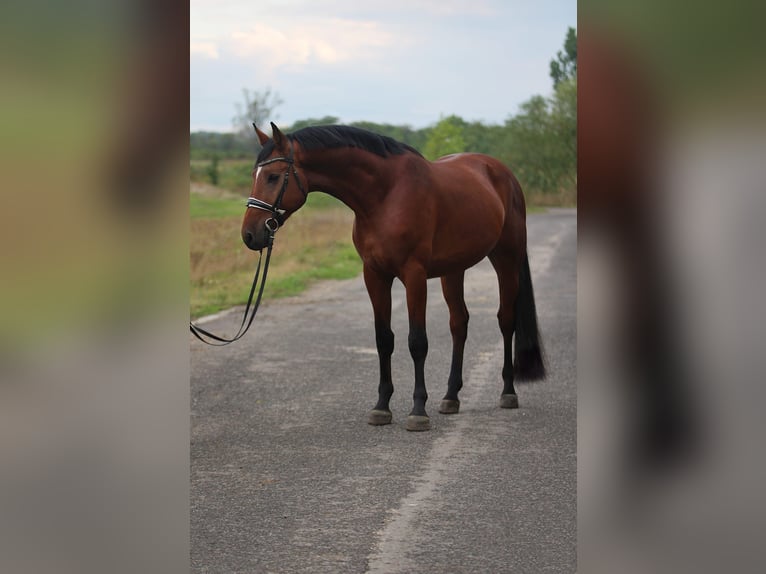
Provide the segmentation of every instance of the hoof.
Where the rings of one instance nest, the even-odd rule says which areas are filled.
[[[503,394],[500,399],[499,404],[501,408],[511,409],[515,409],[519,407],[518,395],[514,394]]]
[[[430,419],[428,416],[416,415],[409,415],[407,419],[406,426],[406,430],[411,431],[426,431],[430,430]]]
[[[459,412],[460,405],[460,401],[458,400],[443,399],[440,404],[439,412],[443,414],[455,414]]]
[[[378,426],[390,424],[392,421],[392,414],[390,411],[378,410],[371,410],[368,416],[368,424]]]

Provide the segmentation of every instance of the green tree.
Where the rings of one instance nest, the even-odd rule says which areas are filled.
[[[562,81],[556,86],[553,97],[550,102],[550,126],[557,143],[556,149],[556,159],[560,172],[559,186],[569,189],[573,194],[576,189],[577,180],[577,81],[574,77]]]
[[[459,117],[452,115],[441,119],[430,132],[427,140],[423,149],[423,155],[430,160],[434,160],[445,155],[462,152],[466,150],[466,145],[463,133],[463,127],[464,121]]]
[[[506,143],[504,147],[505,155],[501,157],[514,171],[526,190],[547,193],[554,191],[556,178],[551,147],[555,144],[548,109],[548,101],[542,96],[536,95],[522,104],[518,113],[506,121]]]
[[[501,157],[515,172],[527,191],[536,194],[544,194],[548,203],[573,202],[576,191],[576,78],[570,78],[559,83],[552,97],[535,96],[521,105],[519,113],[506,121],[506,142]]]
[[[483,153],[494,156],[499,156],[502,143],[502,138],[503,126],[497,125],[487,125],[479,121],[469,123],[463,122],[463,135],[465,142],[465,150],[472,152]]]
[[[220,158],[237,159],[251,158],[253,154],[253,149],[252,142],[243,141],[237,134],[227,132],[223,133],[217,132],[201,132],[190,132],[190,151],[191,159],[197,160],[206,159],[211,159],[214,154],[218,154]]]
[[[569,26],[564,43],[563,51],[558,51],[556,59],[551,60],[550,65],[550,76],[556,88],[562,81],[576,77],[577,67],[577,38],[575,29]]]

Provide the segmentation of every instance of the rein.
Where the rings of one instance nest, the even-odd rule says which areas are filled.
[[[285,173],[282,186],[276,200],[273,205],[256,198],[249,197],[246,204],[248,208],[254,208],[267,211],[273,215],[264,224],[269,234],[268,238],[266,258],[263,267],[263,277],[258,288],[263,252],[259,251],[259,257],[257,266],[240,327],[235,335],[229,338],[214,334],[196,325],[190,321],[190,330],[193,335],[202,342],[212,346],[225,346],[242,338],[249,329],[253,322],[260,304],[265,285],[275,236],[276,232],[285,220],[286,210],[280,208],[282,200],[288,185],[291,168],[299,189],[306,197],[307,193],[300,180],[295,166],[292,143],[290,141],[290,150],[288,157],[282,156],[273,158],[257,164],[256,168],[276,162],[286,162],[288,167]],[[258,294],[253,304],[253,298],[257,288]]]

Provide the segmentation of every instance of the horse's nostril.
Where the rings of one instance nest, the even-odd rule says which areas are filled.
[[[246,246],[251,247],[254,239],[252,232],[246,231],[243,238],[246,245]]]

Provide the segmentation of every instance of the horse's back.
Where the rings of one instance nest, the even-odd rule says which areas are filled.
[[[460,153],[444,156],[431,163],[432,169],[439,179],[444,182],[452,182],[463,187],[463,191],[470,196],[476,197],[477,190],[484,190],[491,192],[501,200],[505,212],[520,211],[524,214],[523,195],[520,184],[508,167],[494,157],[478,153]]]

